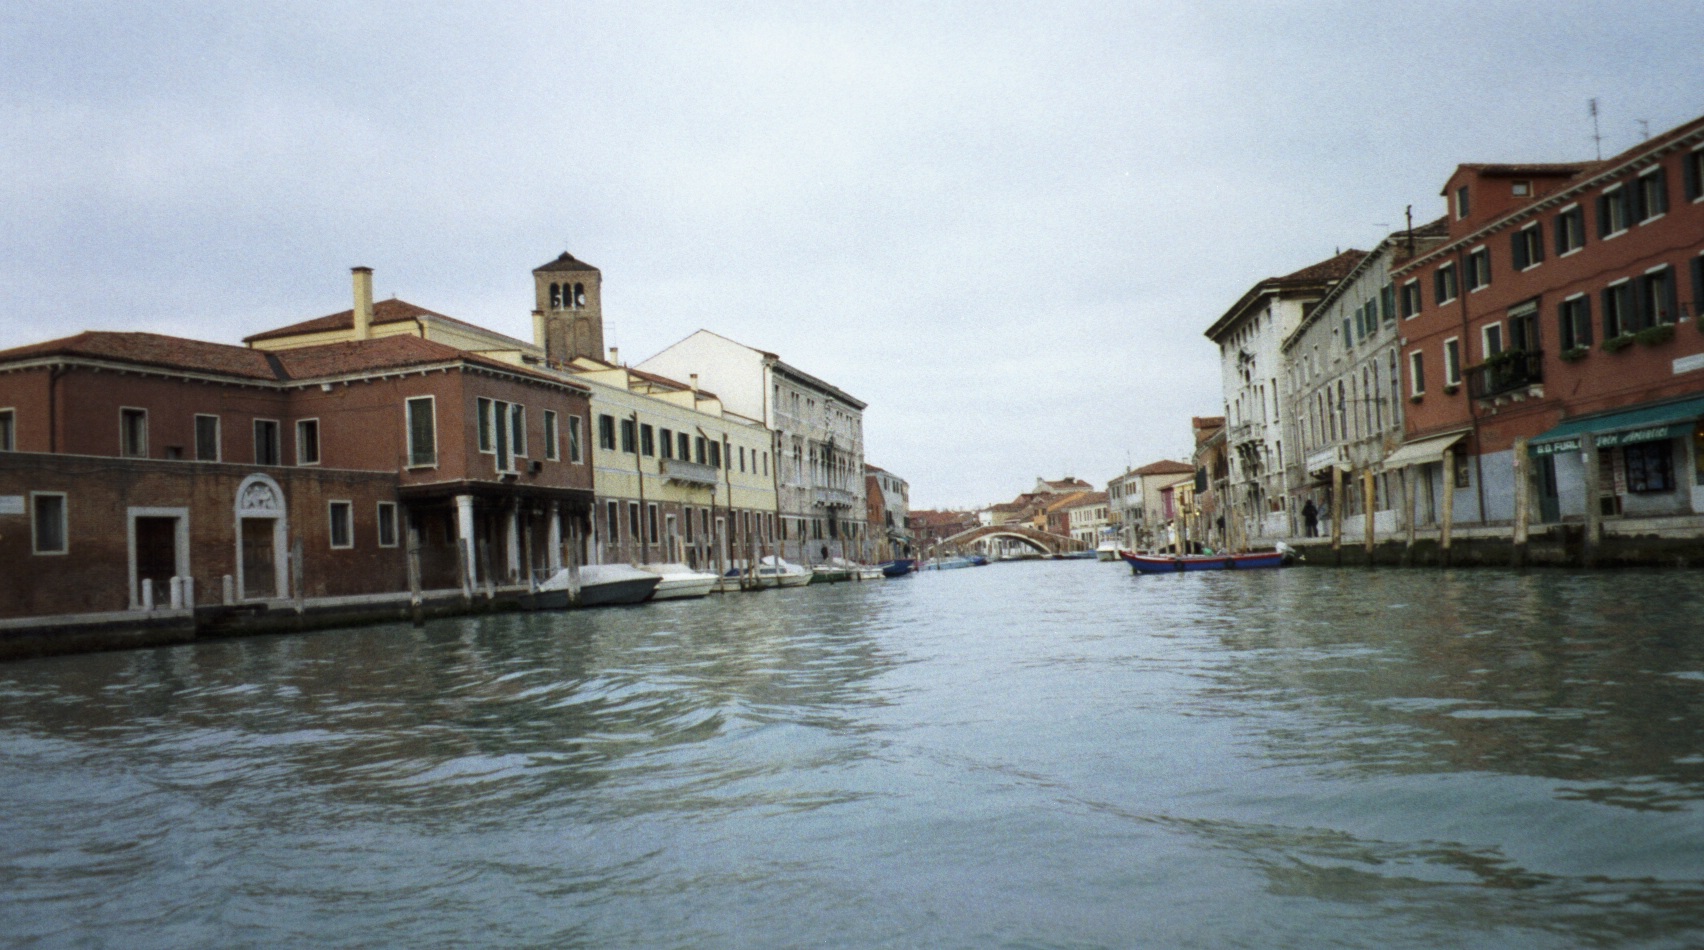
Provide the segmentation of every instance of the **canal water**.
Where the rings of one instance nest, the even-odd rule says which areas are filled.
[[[0,945],[129,947],[540,945],[562,947],[1675,947],[1704,945],[1704,590],[1695,574],[1316,569],[1135,578],[1119,564],[1056,562],[1000,565],[899,579],[556,615],[503,615],[0,665]]]

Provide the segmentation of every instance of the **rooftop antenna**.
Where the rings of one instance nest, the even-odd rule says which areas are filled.
[[[1597,160],[1602,161],[1601,140],[1598,118],[1598,99],[1594,97],[1588,100],[1588,109],[1593,125],[1593,137],[1596,149]]]
[[[1636,120],[1641,127],[1641,140],[1645,141],[1649,139],[1649,120],[1645,119]]]
[[[1412,219],[1412,204],[1408,204],[1405,209],[1406,230],[1408,252],[1411,257],[1415,249]]]

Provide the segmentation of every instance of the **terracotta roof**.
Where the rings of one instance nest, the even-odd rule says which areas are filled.
[[[1135,475],[1144,475],[1193,474],[1195,470],[1193,466],[1180,462],[1168,460],[1161,460],[1141,467],[1134,470]]]
[[[51,356],[71,356],[118,361],[147,366],[223,375],[251,379],[275,380],[279,377],[263,352],[241,347],[143,332],[86,331],[77,335],[0,352],[0,361],[12,361]]]
[[[1080,493],[1075,502],[1067,506],[1073,508],[1107,503],[1110,499],[1106,492],[1096,491],[1092,492]]]
[[[311,379],[393,369],[409,366],[450,361],[472,356],[449,346],[410,335],[396,335],[361,341],[339,342],[277,351],[273,354],[288,379]]]
[[[284,382],[378,372],[418,365],[460,361],[560,384],[564,379],[405,334],[361,341],[348,341],[276,351],[269,351],[143,332],[88,331],[77,335],[0,352],[0,363],[60,355],[108,360],[141,366],[245,379]]]
[[[601,273],[597,268],[575,258],[565,250],[557,259],[534,269],[534,273],[577,272]]]
[[[1220,416],[1214,417],[1192,417],[1191,422],[1192,428],[1199,429],[1203,429],[1224,426],[1226,417]]]
[[[255,334],[244,338],[245,343],[305,334],[352,329],[354,325],[353,309],[344,311]],[[411,321],[419,317],[427,317],[459,323],[463,322],[398,299],[390,299],[374,302],[372,325]]]
[[[1337,281],[1348,275],[1368,252],[1351,248],[1332,257],[1275,280],[1283,282]]]
[[[1574,175],[1601,163],[1588,161],[1586,162],[1561,163],[1465,163],[1457,166],[1461,169],[1474,171],[1484,176],[1547,175]]]

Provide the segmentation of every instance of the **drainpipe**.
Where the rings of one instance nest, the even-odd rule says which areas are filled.
[[[1480,442],[1479,417],[1470,386],[1467,402],[1475,451],[1474,456],[1476,491],[1481,526],[1487,523],[1482,459],[1483,448]],[[1459,246],[1454,255],[1458,285],[1457,289],[1459,308],[1461,315],[1461,339],[1464,352],[1471,341],[1468,290],[1465,283],[1466,273],[1465,258]],[[1453,482],[1454,475],[1452,470],[1443,474]]]

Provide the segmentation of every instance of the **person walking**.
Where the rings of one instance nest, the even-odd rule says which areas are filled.
[[[1310,496],[1306,501],[1301,511],[1305,525],[1305,536],[1310,537],[1318,537],[1318,520],[1319,510]]]

